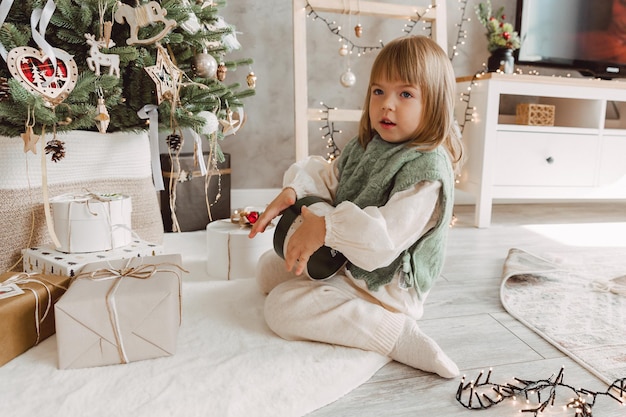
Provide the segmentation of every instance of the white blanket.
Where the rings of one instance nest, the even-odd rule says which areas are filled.
[[[286,341],[273,334],[263,319],[263,297],[252,278],[234,281],[185,282],[183,287],[183,323],[179,335],[177,352],[174,356],[120,365],[74,370],[57,370],[56,340],[53,336],[0,368],[0,416],[79,417],[90,416],[155,417],[162,416],[207,417],[246,416],[301,416],[336,400],[369,379],[388,359],[374,353],[319,343]]]

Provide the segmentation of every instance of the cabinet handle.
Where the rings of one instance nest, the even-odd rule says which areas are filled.
[[[548,164],[552,164],[554,161],[553,157],[549,156],[551,157],[546,158],[546,160]]]

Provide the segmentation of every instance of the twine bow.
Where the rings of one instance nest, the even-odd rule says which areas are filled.
[[[134,258],[131,258],[123,268],[119,269],[109,268],[105,268],[93,271],[80,273],[76,276],[76,279],[88,279],[94,281],[105,281],[114,280],[113,284],[109,289],[106,296],[106,304],[110,322],[112,326],[121,363],[125,364],[129,362],[124,346],[115,299],[116,292],[124,278],[149,279],[158,273],[165,272],[175,274],[178,280],[179,290],[179,326],[182,322],[182,305],[181,301],[182,293],[182,280],[180,272],[188,272],[180,266],[172,263],[144,264],[132,268],[130,264]],[[161,269],[161,267],[171,267],[171,269]]]
[[[67,287],[62,286],[49,281],[37,273],[23,273],[17,273],[0,283],[0,287],[12,284],[19,285],[22,290],[27,290],[31,292],[35,299],[34,319],[37,337],[35,343],[36,346],[40,341],[40,331],[41,325],[48,315],[52,306],[52,296],[50,286],[67,290]],[[28,283],[35,283],[43,286],[47,294],[47,304],[42,316],[40,318],[40,298],[38,292],[33,288],[21,286]]]

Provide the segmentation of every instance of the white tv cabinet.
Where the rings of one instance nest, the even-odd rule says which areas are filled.
[[[464,121],[463,138],[468,159],[457,182],[457,188],[476,198],[475,227],[490,227],[493,200],[498,199],[566,199],[571,200],[594,199],[626,199],[626,82],[576,78],[495,73],[487,73],[478,78],[467,77],[456,79],[459,93],[469,93],[469,112],[465,102],[460,100],[456,108],[456,117],[461,122],[471,115],[472,120]],[[555,105],[555,126],[532,126],[515,124],[515,104],[524,102]]]

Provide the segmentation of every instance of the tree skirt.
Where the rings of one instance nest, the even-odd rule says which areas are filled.
[[[542,257],[515,248],[510,250],[504,265],[500,296],[502,303],[509,313],[608,384],[619,378],[626,377],[626,255],[626,250],[603,250],[592,253],[564,253]]]
[[[333,402],[366,381],[390,359],[371,352],[319,343],[285,341],[271,332],[263,319],[263,297],[252,278],[232,281],[185,282],[183,286],[183,323],[179,334],[177,351],[174,356],[119,365],[82,369],[58,370],[55,335],[0,368],[0,379],[3,383],[0,416],[48,416],[81,417],[93,415],[148,417],[163,416],[206,417],[301,416]]]

